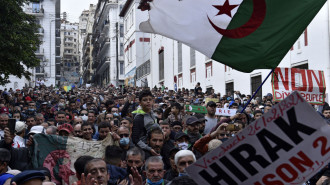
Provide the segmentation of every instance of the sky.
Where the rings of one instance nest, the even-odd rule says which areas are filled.
[[[83,10],[88,10],[90,4],[97,4],[98,0],[61,0],[61,17],[62,19],[62,14],[63,12],[67,12],[67,20],[71,22],[79,22],[79,17],[81,14]]]

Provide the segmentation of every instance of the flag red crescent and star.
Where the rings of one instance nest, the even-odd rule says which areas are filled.
[[[215,30],[220,34],[226,37],[236,39],[245,37],[251,34],[260,27],[266,15],[266,4],[265,0],[253,0],[253,11],[251,16],[249,20],[243,25],[237,28],[233,29],[223,29],[215,25],[209,17],[207,16],[210,23]],[[222,5],[214,5],[212,6],[219,10],[218,14],[216,16],[225,14],[229,16],[230,17],[232,17],[231,11],[239,5],[231,5],[229,4],[229,0],[225,0],[224,4]]]

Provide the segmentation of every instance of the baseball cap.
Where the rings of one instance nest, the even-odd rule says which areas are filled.
[[[33,126],[30,131],[29,134],[35,134],[44,133],[44,127],[40,125],[36,125],[38,126]]]
[[[189,141],[190,137],[188,135],[182,132],[178,132],[178,134],[177,132],[174,139],[175,141],[183,137],[187,137]]]
[[[16,184],[23,184],[23,183],[33,179],[39,179],[43,181],[45,179],[45,175],[41,172],[36,170],[28,170],[24,171],[18,174],[12,178],[11,183],[16,182]]]
[[[200,122],[198,118],[194,116],[190,116],[192,117],[188,117],[186,121],[187,126],[188,125],[191,125],[195,123],[199,123]]]
[[[214,101],[209,101],[207,104],[207,106],[213,107],[217,105],[216,104]]]
[[[9,111],[7,107],[3,107],[0,109],[0,113],[4,113],[9,114]]]
[[[58,131],[62,131],[61,130],[68,132],[69,134],[72,133],[73,133],[73,128],[70,124],[66,123],[63,124],[58,126]]]
[[[20,132],[23,131],[24,128],[26,128],[26,126],[24,122],[20,121],[16,121],[15,130],[16,132]]]

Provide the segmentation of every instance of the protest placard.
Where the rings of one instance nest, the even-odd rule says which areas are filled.
[[[187,112],[203,113],[207,113],[206,107],[202,106],[190,105],[186,105],[185,110]]]
[[[206,104],[210,101],[212,101],[216,103],[220,101],[219,100],[218,98],[205,98],[205,104]]]
[[[282,100],[287,97],[290,93],[294,91],[298,91],[305,100],[309,103],[314,104],[323,105],[325,100],[325,92],[326,88],[324,75],[323,71],[317,70],[312,70],[292,68],[276,68],[272,75],[272,79],[273,99],[278,102]]]
[[[215,115],[226,116],[234,116],[236,114],[237,110],[235,109],[221,108],[217,108],[215,114]]]
[[[234,136],[214,150],[205,155],[186,169],[189,174],[198,184],[235,185],[271,185],[275,184],[279,185],[292,184],[301,185],[326,165],[327,165],[330,159],[330,150],[329,146],[330,138],[330,127],[325,121],[304,99],[298,92],[293,92],[285,99],[276,105],[268,112]]]

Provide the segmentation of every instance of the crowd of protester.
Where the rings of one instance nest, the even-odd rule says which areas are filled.
[[[120,144],[106,147],[104,158],[96,158],[82,154],[74,163],[75,173],[77,180],[74,184],[90,185],[95,184],[129,184],[138,185],[147,184],[151,185],[178,184],[196,184],[186,172],[186,168],[202,156],[216,148],[239,132],[252,122],[270,110],[275,103],[271,94],[261,97],[256,97],[247,105],[252,95],[245,95],[237,91],[223,95],[212,90],[204,92],[198,83],[194,89],[180,89],[176,92],[163,87],[159,88],[116,87],[100,88],[93,87],[87,88],[74,88],[68,92],[50,87],[38,86],[38,88],[6,89],[0,91],[0,184],[35,184],[54,184],[51,174],[53,170],[42,166],[36,168],[32,166],[31,159],[34,143],[33,138],[35,134],[57,135],[65,137],[77,137],[92,141],[100,141],[110,136]],[[321,185],[325,183],[329,184],[329,167],[323,169],[305,184]],[[224,108],[237,109],[237,114],[231,117],[215,115],[216,108]],[[207,114],[189,112],[185,109],[185,105],[197,105],[206,107]],[[327,122],[330,118],[330,107],[326,105],[315,107]],[[9,128],[10,117],[16,120],[14,135]],[[207,97],[218,100],[216,101],[206,101]],[[246,106],[245,110],[241,113],[239,112]]]

